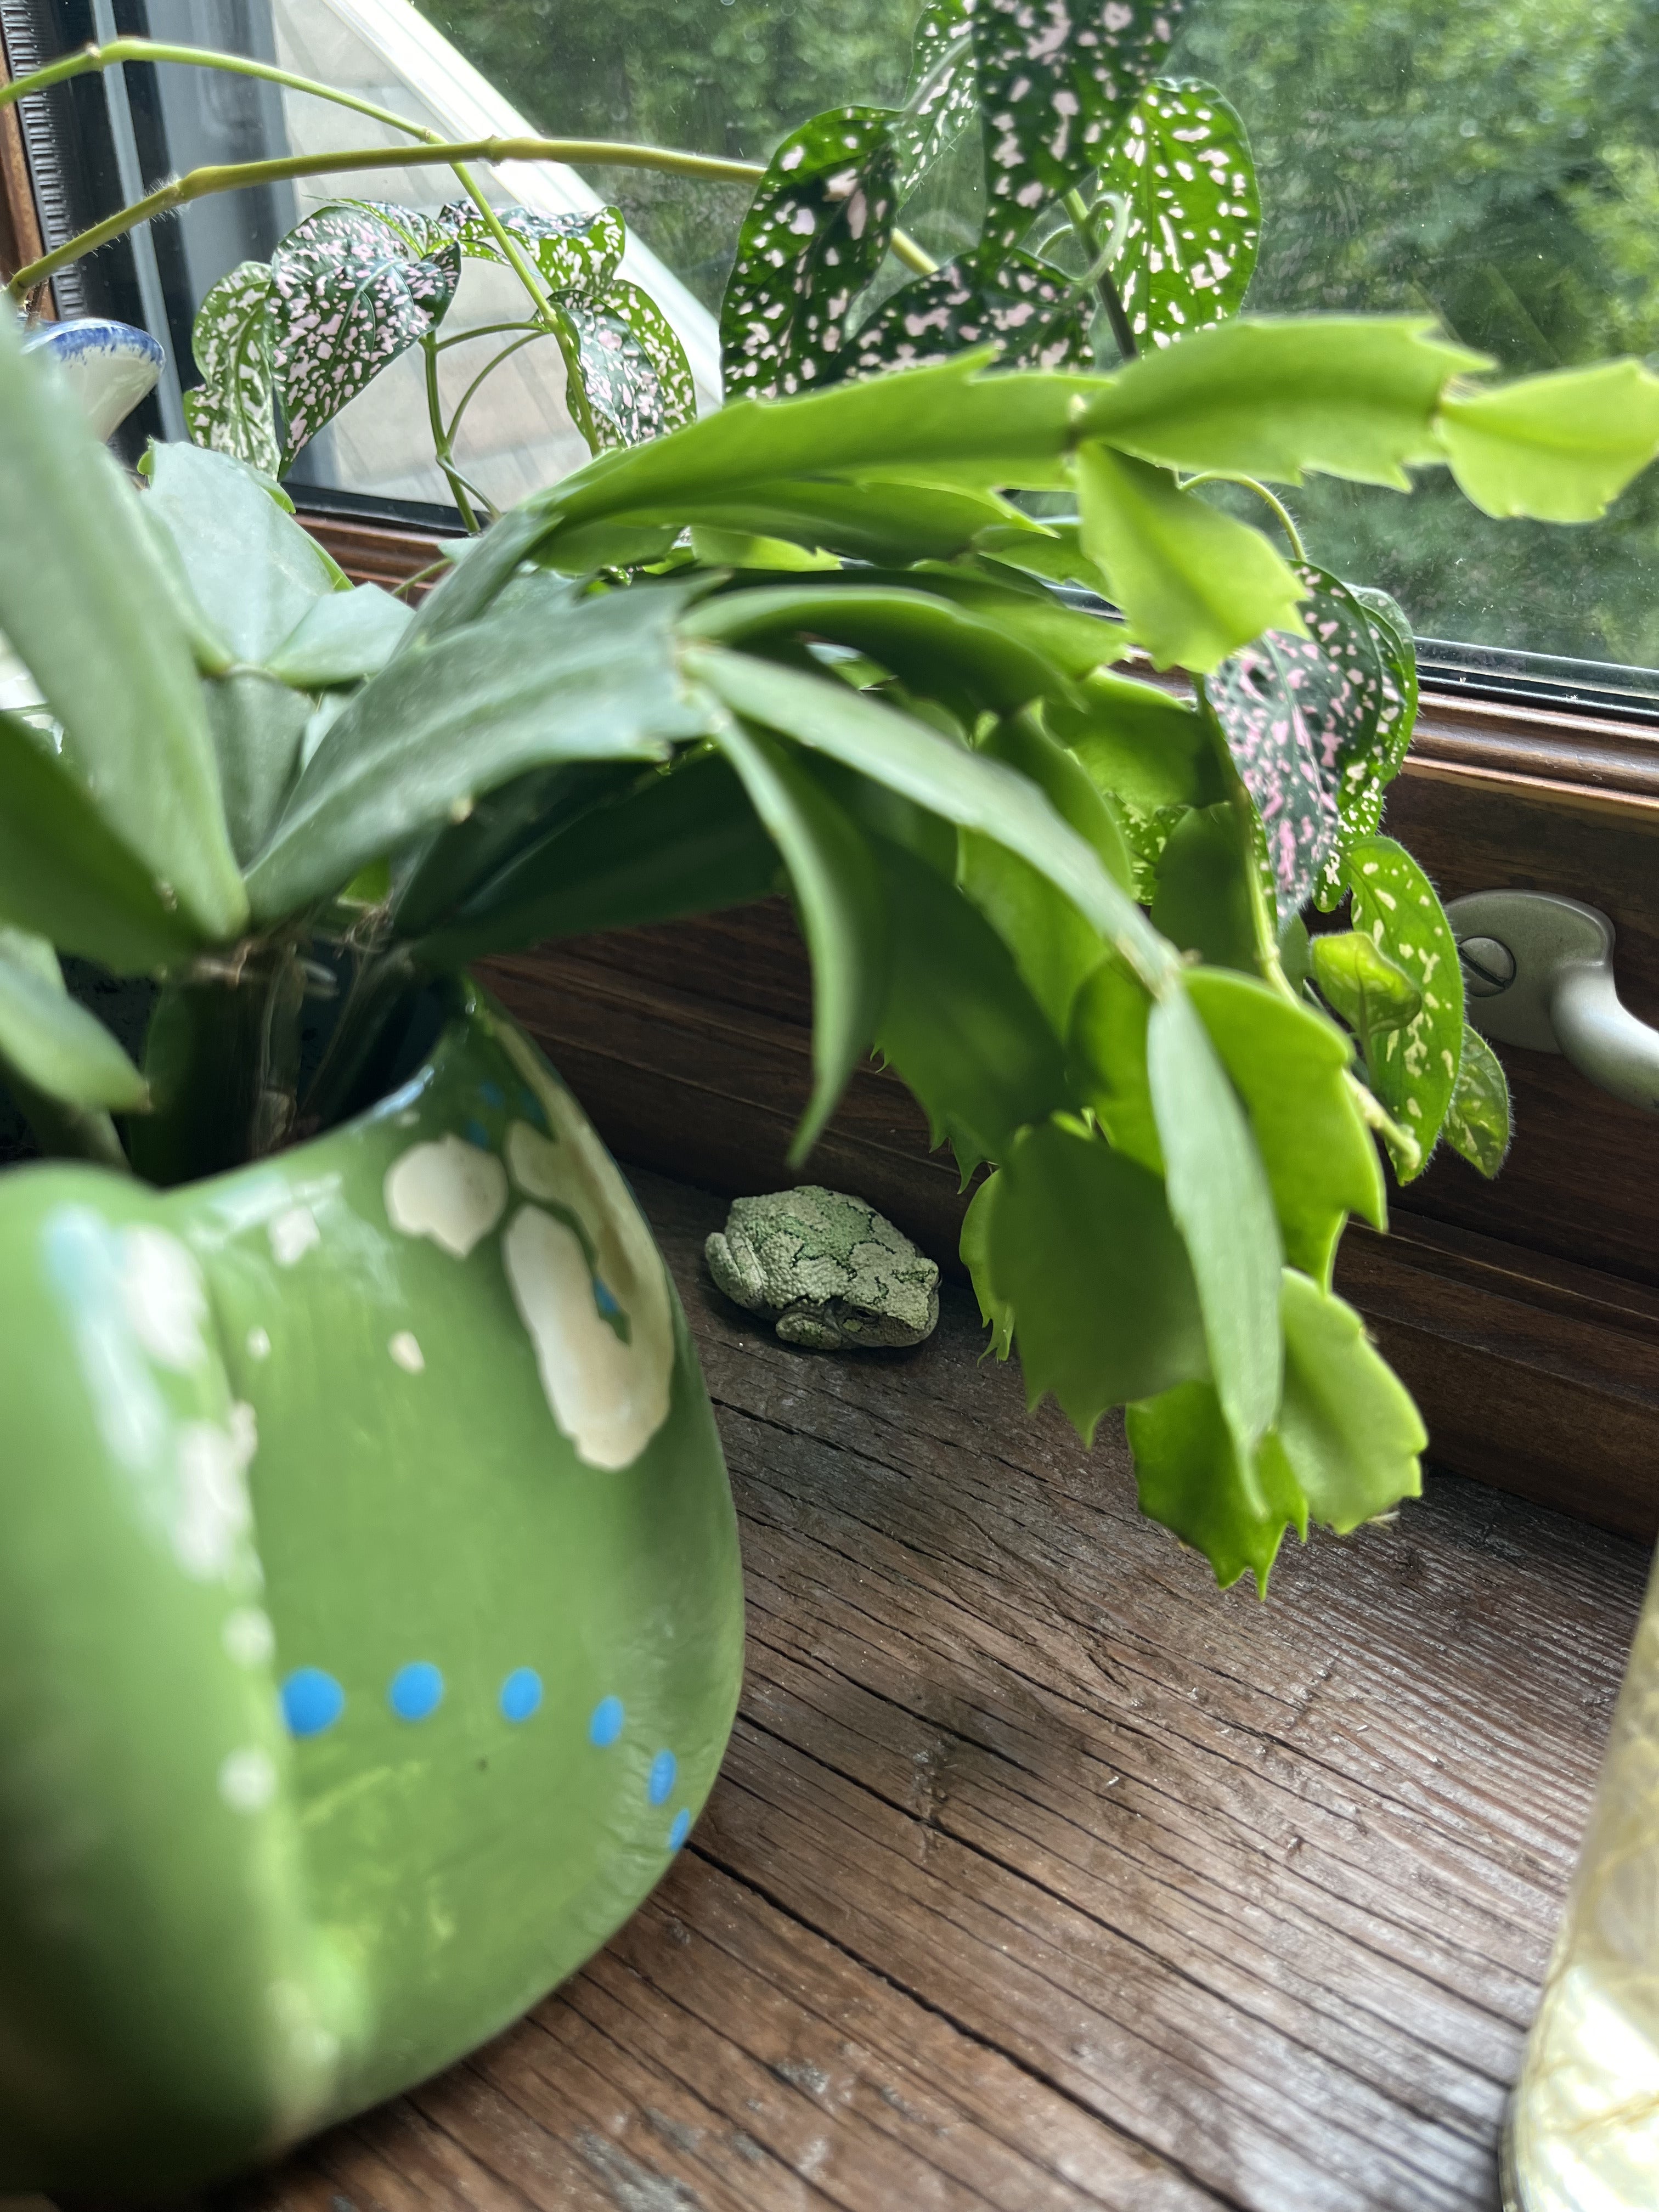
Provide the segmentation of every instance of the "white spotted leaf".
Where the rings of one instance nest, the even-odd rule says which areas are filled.
[[[577,362],[568,384],[572,416],[590,435],[596,451],[643,443],[694,421],[696,411],[693,376],[678,336],[650,295],[630,283],[615,283],[601,299],[566,298],[559,305],[576,337]]]
[[[1484,1036],[1466,1024],[1457,1080],[1445,1127],[1446,1142],[1489,1180],[1497,1176],[1509,1151],[1513,1128],[1511,1103],[1504,1071]]]
[[[972,19],[985,149],[988,237],[1015,244],[1043,203],[1087,181],[1127,124],[1136,102],[1170,44],[1182,0],[977,0]]]
[[[893,125],[893,136],[898,155],[897,187],[901,199],[908,198],[927,172],[959,137],[977,111],[977,79],[971,26],[972,0],[926,0],[914,33],[911,69],[903,108]]]
[[[1323,570],[1303,562],[1294,570],[1304,590],[1299,606],[1308,635],[1301,638],[1273,629],[1216,668],[1204,681],[1204,692],[1263,823],[1281,920],[1303,907],[1322,873],[1340,854],[1344,842],[1338,797],[1346,763],[1364,758],[1376,732],[1383,700],[1382,672],[1374,638],[1363,611],[1344,586]]]
[[[1346,588],[1368,623],[1377,653],[1382,679],[1382,702],[1370,744],[1344,757],[1338,792],[1340,846],[1322,872],[1315,890],[1315,902],[1322,912],[1333,910],[1346,893],[1340,856],[1355,839],[1376,834],[1382,821],[1386,788],[1401,767],[1413,734],[1418,702],[1417,668],[1413,634],[1403,611],[1387,592],[1352,585]]]
[[[1368,1074],[1373,1092],[1420,1148],[1414,1161],[1389,1144],[1399,1179],[1408,1182],[1425,1166],[1447,1118],[1455,1091],[1463,1046],[1464,993],[1457,945],[1438,896],[1414,859],[1393,839],[1376,836],[1356,842],[1346,860],[1354,928],[1364,931],[1389,959],[1413,981],[1420,994],[1420,1008],[1408,1023],[1379,1035],[1368,1058]]]
[[[830,380],[848,337],[847,318],[854,300],[881,266],[897,206],[896,164],[890,111],[845,106],[818,115],[790,136],[775,152],[742,227],[720,314],[722,365],[728,397],[785,395]]]
[[[185,419],[194,444],[230,455],[275,477],[282,460],[275,427],[272,347],[270,313],[273,279],[268,264],[247,260],[229,271],[205,295],[192,326],[192,353],[204,382],[183,398]]]
[[[1126,202],[1122,242],[1111,272],[1134,336],[1159,346],[1238,311],[1255,264],[1261,230],[1261,208],[1248,141],[1240,117],[1212,88],[1192,80],[1158,79],[1146,88],[1101,172],[1101,190]]]
[[[841,374],[862,375],[943,361],[970,347],[994,346],[1004,367],[1049,368],[1091,363],[1088,337],[1095,307],[1091,295],[1065,272],[1025,252],[993,252],[986,257],[964,258],[902,286],[860,328]]]
[[[288,461],[387,364],[439,325],[453,296],[461,263],[458,244],[428,219],[365,203],[341,203],[324,206],[287,234],[272,257],[273,368],[286,429],[285,458]]]
[[[621,212],[613,207],[545,216],[516,205],[494,210],[503,229],[520,246],[554,296],[572,293],[596,298],[610,289],[626,246],[626,228]],[[500,242],[476,206],[464,200],[445,205],[436,221],[466,257],[507,264]]]

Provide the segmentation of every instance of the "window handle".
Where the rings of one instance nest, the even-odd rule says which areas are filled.
[[[1659,1111],[1659,1030],[1638,1020],[1619,999],[1613,968],[1614,927],[1606,915],[1593,908],[1557,896],[1516,890],[1479,892],[1455,900],[1447,909],[1462,963],[1468,1020],[1492,1040],[1564,1055],[1584,1078],[1626,1103]]]

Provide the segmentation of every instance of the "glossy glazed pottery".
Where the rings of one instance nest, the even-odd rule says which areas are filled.
[[[27,349],[49,352],[81,404],[98,438],[107,438],[125,417],[155,387],[166,361],[163,348],[148,331],[118,322],[97,318],[39,325],[26,340]]]
[[[505,2025],[601,1945],[663,1875],[711,1786],[736,1707],[743,1623],[735,1519],[710,1411],[677,1298],[632,1196],[565,1089],[503,1014],[469,991],[418,1073],[365,1116],[290,1153],[167,1194],[90,1167],[28,1166],[0,1176],[0,2189],[177,2186],[232,2169],[427,2075]]]

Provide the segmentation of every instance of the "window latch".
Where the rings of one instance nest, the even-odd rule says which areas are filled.
[[[1557,896],[1518,890],[1478,892],[1455,900],[1447,908],[1463,967],[1467,1019],[1491,1040],[1564,1055],[1585,1079],[1628,1103],[1659,1111],[1659,1030],[1638,1019],[1620,1000],[1612,965],[1615,932],[1610,919],[1595,908]]]

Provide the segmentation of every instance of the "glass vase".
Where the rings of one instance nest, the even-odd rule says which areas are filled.
[[[1648,2212],[1659,2203],[1659,1564],[1655,1565],[1614,1717],[1587,1833],[1513,2101],[1505,2152],[1504,2190],[1507,2212]]]

